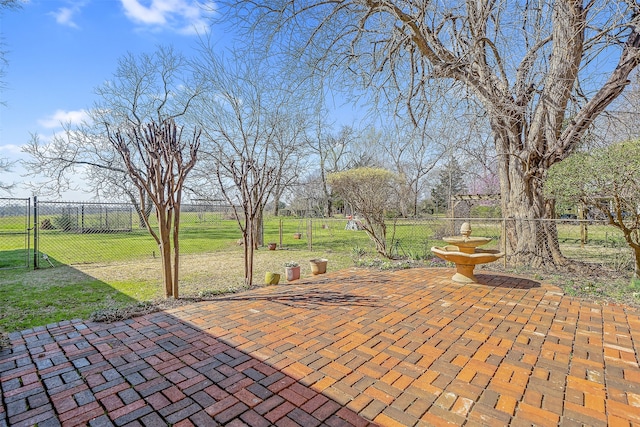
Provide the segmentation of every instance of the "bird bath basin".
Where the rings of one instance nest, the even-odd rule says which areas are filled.
[[[467,223],[463,223],[461,227],[460,236],[444,237],[443,240],[450,245],[442,247],[432,247],[431,251],[438,257],[456,264],[456,273],[452,278],[455,282],[462,283],[476,283],[477,280],[473,273],[474,269],[477,264],[489,263],[495,261],[504,256],[504,253],[497,250],[486,250],[477,247],[489,242],[493,239],[485,237],[471,237],[471,226]]]

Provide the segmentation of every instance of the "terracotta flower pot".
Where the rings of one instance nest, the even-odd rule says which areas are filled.
[[[311,271],[313,275],[324,274],[326,271],[328,259],[313,259],[311,260],[310,261]]]
[[[301,239],[301,235],[303,234],[300,233],[294,233],[293,238],[296,239]]]
[[[268,243],[268,249],[271,250],[276,250],[277,246],[277,243]]]
[[[295,266],[293,267],[285,267],[285,269],[286,277],[287,281],[291,281],[298,280],[300,277],[300,266]]]

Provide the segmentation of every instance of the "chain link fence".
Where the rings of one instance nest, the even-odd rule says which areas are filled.
[[[557,236],[557,247],[560,253],[569,260],[601,266],[611,270],[623,272],[633,272],[634,258],[633,254],[620,230],[608,224],[607,220],[587,220],[565,219],[551,220],[547,219],[533,220],[519,220],[509,219],[504,221],[506,230],[509,226],[515,227],[525,227],[531,230],[537,230],[532,234],[536,237],[536,248],[550,248],[556,243],[547,241],[544,233],[539,232],[540,228],[554,229]],[[517,268],[527,267],[527,265],[519,265],[517,256],[507,252],[510,264]],[[554,250],[550,250],[539,255],[545,257],[551,257]],[[544,259],[544,261],[551,261],[551,259]]]
[[[634,263],[633,254],[620,231],[610,225],[604,220],[575,220],[569,219],[547,220],[518,220],[498,218],[433,218],[419,219],[389,219],[387,227],[387,240],[392,256],[417,260],[434,260],[431,247],[446,245],[442,237],[460,235],[460,227],[463,222],[469,222],[472,227],[472,236],[488,237],[493,240],[481,247],[485,249],[496,249],[508,254],[500,261],[504,267],[517,269],[528,267],[512,250],[506,246],[505,235],[509,227],[530,228],[538,249],[549,245],[545,235],[535,229],[553,227],[557,231],[559,252],[570,260],[595,265],[622,272],[632,272]],[[334,248],[348,248],[354,257],[375,254],[376,250],[373,243],[360,228],[351,226],[349,219],[295,219],[287,217],[280,219],[283,240],[278,240],[279,236],[274,229],[269,237],[270,241],[276,242],[285,247],[305,247],[310,249],[327,250]],[[543,261],[551,261],[551,252],[547,251],[539,254]]]
[[[499,219],[464,219],[432,218],[430,219],[390,219],[387,224],[387,242],[391,256],[416,259],[425,259],[431,257],[431,247],[445,244],[441,237],[459,234],[460,225],[466,221],[473,221],[473,235],[491,237],[493,241],[482,247],[494,249],[499,247],[502,235],[503,221]],[[360,220],[338,219],[300,219],[280,218],[285,237],[281,243],[285,247],[305,246],[309,249],[329,249],[337,247],[348,247],[354,254],[374,254],[376,250],[375,245],[360,225]]]
[[[31,210],[30,199],[0,198],[0,269],[29,267],[31,258],[33,253],[31,246],[31,234],[32,230],[31,219]]]
[[[34,204],[35,220],[38,226],[36,248],[41,255],[38,266],[51,265],[120,262],[159,257],[157,244],[146,228],[142,215],[132,204],[120,203],[64,202],[37,200]],[[221,239],[237,240],[239,233],[235,220],[232,220],[230,208],[219,204],[201,204],[183,205],[181,211],[180,238],[181,254],[210,252],[219,248]],[[155,215],[149,214],[151,225],[155,227]]]
[[[69,264],[125,262],[158,257],[158,248],[133,205],[122,203],[67,202],[34,200],[32,207],[29,199],[0,199],[0,268],[33,266],[42,267]],[[483,248],[504,250],[508,255],[501,261],[507,268],[524,268],[505,246],[505,234],[509,227],[556,227],[558,238],[558,248],[563,255],[571,260],[600,265],[621,272],[631,271],[634,265],[633,255],[620,232],[603,221],[555,220],[537,220],[523,225],[499,218],[432,218],[419,219],[388,219],[387,240],[392,256],[417,260],[434,260],[430,247],[446,245],[441,238],[445,236],[458,235],[462,222],[469,221],[473,229],[472,235],[492,238]],[[336,252],[355,257],[376,256],[375,246],[358,224],[358,219],[340,218],[300,218],[288,217],[265,217],[263,232],[264,244],[275,243],[282,248]],[[229,207],[220,202],[199,202],[183,206],[181,211],[180,252],[185,255],[223,250],[236,246],[242,235]],[[538,248],[549,242],[539,241]]]

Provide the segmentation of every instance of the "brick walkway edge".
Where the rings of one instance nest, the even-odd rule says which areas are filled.
[[[391,272],[350,269],[280,286],[267,287],[110,324],[70,321],[10,334],[11,349],[0,350],[0,426],[164,426],[270,426],[363,426],[373,423],[384,426],[439,425],[562,425],[619,426],[640,425],[640,371],[638,363],[640,320],[638,309],[614,305],[599,305],[563,295],[558,288],[518,277],[478,273],[480,284],[460,285],[451,282],[451,269],[415,269]]]

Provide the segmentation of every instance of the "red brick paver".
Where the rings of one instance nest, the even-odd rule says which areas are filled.
[[[634,308],[615,305],[598,305],[563,295],[558,288],[511,276],[478,273],[480,284],[461,285],[450,282],[450,269],[417,269],[389,272],[351,269],[303,280],[293,285],[268,287],[111,324],[68,321],[11,334],[12,348],[0,351],[0,426],[38,426],[209,425],[291,426],[377,425],[640,425],[640,370],[638,364],[640,313]]]

